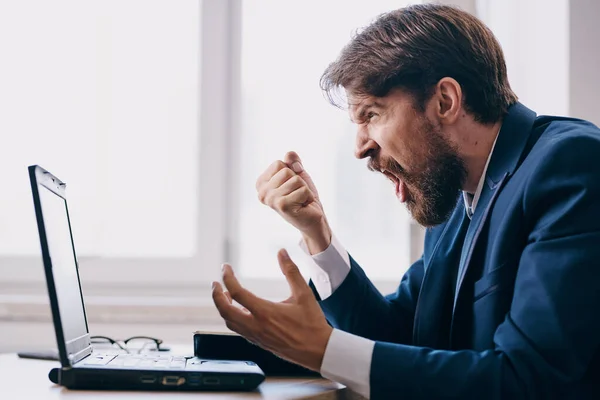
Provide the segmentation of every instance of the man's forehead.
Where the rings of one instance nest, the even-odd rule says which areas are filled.
[[[352,112],[357,110],[371,106],[382,106],[383,99],[368,95],[359,95],[347,93],[348,110]]]

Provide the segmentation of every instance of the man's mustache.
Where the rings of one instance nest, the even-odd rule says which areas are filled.
[[[367,163],[367,167],[370,171],[377,172],[381,172],[383,169],[398,176],[403,178],[407,175],[404,170],[398,163],[391,159],[383,159],[375,157],[371,157]]]

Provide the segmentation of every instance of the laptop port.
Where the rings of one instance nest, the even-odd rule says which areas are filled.
[[[215,377],[207,377],[203,378],[203,383],[206,385],[219,385],[220,383],[220,379]]]
[[[185,383],[185,379],[184,377],[174,376],[164,376],[162,379],[162,385],[167,386],[179,386]]]
[[[140,377],[140,381],[141,383],[150,384],[154,383],[157,381],[157,377],[154,375],[143,375]]]
[[[201,375],[191,375],[187,377],[187,382],[189,386],[199,386],[201,383],[202,382]]]

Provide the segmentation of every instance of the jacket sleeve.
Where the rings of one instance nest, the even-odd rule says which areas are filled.
[[[600,153],[600,141],[596,138],[578,136],[567,140],[557,139],[531,173],[523,200],[523,215],[529,227],[526,246],[520,257],[511,309],[494,334],[495,349],[486,351],[442,351],[380,341],[375,344],[370,377],[371,398],[387,398],[394,393],[402,393],[402,398],[419,399],[450,398],[473,399],[547,399],[584,398],[582,379],[591,380],[591,370],[598,374],[597,356],[600,345],[600,288],[600,164],[597,160]]]
[[[407,344],[411,342],[415,309],[423,276],[423,263],[421,258],[413,264],[404,276],[396,292],[387,296],[383,296],[367,277],[364,272],[352,257],[350,257],[351,270],[340,286],[326,299],[320,302],[321,307],[331,325],[336,328],[368,339]]]

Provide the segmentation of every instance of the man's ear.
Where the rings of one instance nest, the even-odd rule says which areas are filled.
[[[454,124],[463,110],[462,104],[463,100],[463,96],[461,86],[455,79],[448,77],[444,77],[437,83],[435,93],[436,105],[435,103],[437,117],[442,124]]]

